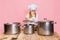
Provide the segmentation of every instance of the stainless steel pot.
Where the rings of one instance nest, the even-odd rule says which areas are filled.
[[[14,23],[5,23],[4,26],[4,33],[7,34],[19,34],[20,32],[20,23],[16,22],[12,22]]]
[[[32,24],[25,24],[24,27],[24,33],[27,34],[33,34],[34,32],[34,25]]]
[[[49,21],[46,19],[43,20],[45,21],[39,21],[38,24],[38,34],[41,35],[49,35],[47,36],[52,35],[54,34],[54,21]]]

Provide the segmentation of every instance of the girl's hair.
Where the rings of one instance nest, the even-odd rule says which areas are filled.
[[[30,10],[29,14],[29,18],[32,18],[33,16]],[[36,13],[34,13],[35,15],[36,18]]]

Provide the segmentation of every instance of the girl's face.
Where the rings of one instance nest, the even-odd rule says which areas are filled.
[[[35,10],[31,10],[30,13],[30,18],[35,17],[36,17],[36,11]]]
[[[32,10],[31,13],[33,15],[35,15],[36,11],[34,10]]]

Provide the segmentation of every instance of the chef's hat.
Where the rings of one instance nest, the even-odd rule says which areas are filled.
[[[31,5],[29,5],[28,8],[30,10],[37,10],[37,5],[33,4]]]

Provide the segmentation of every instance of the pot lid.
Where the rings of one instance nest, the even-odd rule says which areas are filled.
[[[43,18],[45,19],[39,22],[55,22],[52,20],[47,20],[47,18]]]

